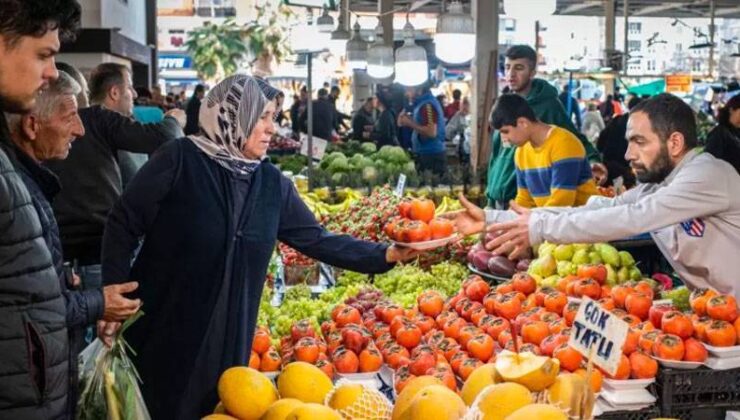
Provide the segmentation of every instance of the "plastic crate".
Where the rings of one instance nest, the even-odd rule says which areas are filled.
[[[661,414],[665,417],[675,417],[683,419],[707,419],[724,418],[724,411],[731,409],[740,409],[740,368],[725,370],[714,370],[701,367],[694,370],[682,370],[662,368],[656,379],[656,387]],[[701,413],[702,409],[707,413]]]
[[[660,411],[657,405],[654,405],[647,408],[635,411],[614,411],[606,412],[596,417],[595,420],[649,420],[655,418],[660,417]]]

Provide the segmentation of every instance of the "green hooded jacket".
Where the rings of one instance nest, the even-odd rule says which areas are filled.
[[[589,161],[601,162],[600,154],[587,139],[576,129],[571,120],[567,118],[566,112],[558,98],[558,93],[555,87],[544,80],[535,78],[532,83],[532,87],[526,99],[539,121],[565,128],[577,136],[583,144]],[[492,155],[489,163],[486,195],[490,206],[496,201],[507,202],[515,198],[517,190],[514,156],[516,147],[503,147],[499,131],[495,131],[492,136]]]

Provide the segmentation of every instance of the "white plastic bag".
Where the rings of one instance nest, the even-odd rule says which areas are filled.
[[[140,311],[124,323],[115,339],[111,348],[104,345],[100,339],[95,339],[80,355],[80,377],[79,386],[80,390],[76,416],[76,420],[147,420],[151,419],[138,385],[141,380],[127,353],[135,354],[134,350],[126,343],[122,336],[123,332],[143,313]]]

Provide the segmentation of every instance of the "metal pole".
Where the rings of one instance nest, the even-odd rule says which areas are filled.
[[[568,89],[567,102],[567,114],[568,120],[572,121],[572,114],[573,108],[572,104],[573,98],[573,72],[569,71]],[[580,112],[577,109],[576,112]]]
[[[535,20],[535,43],[536,61],[535,65],[536,67],[539,63],[539,59],[540,41],[539,36],[540,28],[540,24],[539,20]]]
[[[615,42],[615,31],[614,29],[616,21],[614,6],[614,0],[604,0],[604,28],[606,31],[604,38],[604,44],[604,65],[609,67],[609,58],[614,52],[616,43]],[[614,93],[614,83],[610,81],[603,84],[607,94]],[[626,55],[627,51],[624,52]]]
[[[307,56],[307,67],[308,71],[307,80],[307,91],[308,95],[307,108],[307,121],[308,163],[309,184],[313,165],[313,108],[312,103],[313,99],[312,84],[312,63],[313,53],[308,51]]]
[[[709,57],[709,75],[710,79],[713,78],[714,68],[714,57],[715,23],[715,0],[710,0],[710,25],[709,29],[710,33],[709,36],[710,40]]]
[[[623,60],[623,74],[627,76],[628,70],[628,56],[629,52],[628,35],[628,20],[629,4],[629,0],[623,0],[623,5],[624,27],[624,44],[623,51],[624,49]]]

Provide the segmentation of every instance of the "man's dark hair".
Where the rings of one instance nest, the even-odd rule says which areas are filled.
[[[317,93],[319,99],[320,98],[324,98],[328,96],[328,93],[326,89],[322,88],[320,89],[319,89]]]
[[[643,101],[636,105],[634,109],[630,109],[630,114],[640,112],[645,113],[650,121],[653,131],[657,134],[661,141],[665,142],[672,133],[677,132],[682,134],[684,138],[684,142],[687,150],[695,148],[698,144],[696,122],[694,113],[690,106],[681,99],[671,94],[663,93]]]
[[[530,121],[535,122],[537,119],[532,109],[524,98],[516,94],[503,94],[497,100],[490,116],[490,122],[494,129],[498,130],[505,126],[516,126],[518,118],[525,118]]]
[[[521,59],[525,59],[529,62],[531,69],[535,69],[537,64],[537,55],[534,49],[528,45],[521,44],[523,45],[515,45],[508,48],[505,54],[505,57],[511,60]]]
[[[144,86],[140,86],[135,88],[137,95],[138,98],[143,99],[151,99],[152,95],[150,89]]]
[[[340,92],[340,88],[338,86],[334,85],[335,86],[332,86],[330,91],[332,92],[330,93],[339,92]]]
[[[206,88],[205,85],[201,84],[197,84],[194,89],[194,94],[203,93],[205,93]]]
[[[124,84],[124,77],[129,70],[126,66],[116,63],[102,63],[95,68],[91,74],[89,83],[90,97],[91,102],[95,103],[99,103],[103,101],[111,88],[114,86],[120,86]]]
[[[453,100],[460,100],[462,96],[462,93],[460,89],[454,89],[452,93],[452,96]]]
[[[0,33],[5,39],[6,45],[12,47],[23,36],[41,37],[49,31],[58,29],[61,41],[73,40],[80,23],[81,10],[80,6],[76,0],[0,0]]]

